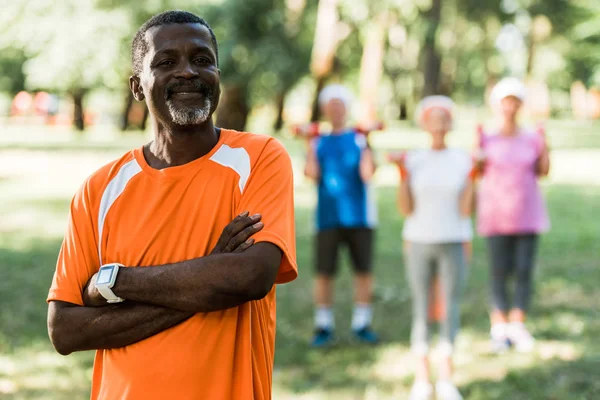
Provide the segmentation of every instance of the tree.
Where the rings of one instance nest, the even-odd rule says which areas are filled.
[[[572,43],[577,43],[577,46],[571,46],[566,54],[566,70],[559,71],[563,74],[567,72],[572,80],[580,80],[588,87],[593,85],[600,86],[600,54],[598,50],[600,47],[600,5],[596,2],[587,2],[580,12],[586,16],[579,18],[567,33],[566,36]]]
[[[296,30],[288,29],[287,24],[285,0],[226,0],[220,4],[203,8],[202,13],[215,31],[219,44],[222,91],[222,101],[217,113],[217,124],[223,127],[243,130],[252,107],[268,99],[272,101],[279,95],[286,92],[308,69],[308,48],[306,37],[310,33],[309,18],[300,20],[300,28]]]
[[[0,58],[0,92],[5,92],[13,95],[25,89],[25,82],[26,78],[23,69],[26,59],[24,52],[20,49],[12,47],[8,47],[4,48],[0,48],[0,54],[3,54]]]
[[[217,115],[217,123],[224,127],[243,130],[245,126],[249,112],[254,105],[275,100],[283,106],[285,94],[308,70],[308,60],[310,48],[310,40],[313,5],[297,0],[292,3],[288,0],[213,0],[207,6],[191,0],[162,0],[151,2],[140,2],[136,0],[100,0],[100,6],[107,8],[117,7],[127,12],[135,29],[153,15],[168,9],[184,9],[193,12],[207,20],[215,32],[219,43],[222,95]],[[127,116],[133,101],[127,96],[124,103],[122,125],[128,125]],[[128,48],[133,34],[136,30],[132,30],[122,45]]]
[[[84,130],[84,101],[86,93],[98,87],[115,89],[123,87],[122,75],[124,75],[126,54],[122,51],[120,38],[129,30],[130,22],[126,14],[119,9],[109,10],[99,10],[93,0],[67,0],[60,2],[49,2],[37,0],[28,2],[26,7],[18,2],[12,2],[7,6],[3,6],[3,14],[8,8],[15,18],[10,24],[3,38],[22,50],[29,56],[24,66],[26,88],[32,89],[43,89],[71,96],[73,103],[73,121],[78,130]]]
[[[441,0],[432,0],[431,7],[424,15],[427,23],[427,29],[423,45],[423,63],[424,79],[423,96],[438,94],[440,82],[441,62],[441,57],[436,46],[436,39],[441,20],[441,16],[442,4]]]

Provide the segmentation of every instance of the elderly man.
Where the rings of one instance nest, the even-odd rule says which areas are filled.
[[[219,99],[218,45],[211,27],[202,19],[188,12],[170,11],[153,17],[138,30],[132,45],[133,74],[129,83],[136,100],[145,100],[154,121],[154,140],[99,169],[83,184],[72,201],[68,226],[48,298],[49,306],[48,323],[51,340],[58,352],[65,355],[75,351],[96,350],[91,399],[270,399],[275,337],[275,283],[286,283],[296,278],[292,168],[290,158],[282,146],[270,137],[216,128],[211,120]]]

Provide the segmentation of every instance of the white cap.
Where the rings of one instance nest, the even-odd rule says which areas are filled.
[[[448,112],[448,114],[452,117],[454,110],[454,103],[449,97],[440,95],[435,95],[433,96],[428,96],[421,100],[417,107],[415,115],[418,124],[421,125],[424,121],[425,116],[428,111],[434,108],[440,108]]]
[[[490,101],[493,106],[499,105],[502,100],[507,97],[512,96],[517,98],[523,102],[526,96],[526,88],[524,84],[518,79],[513,77],[509,77],[501,80],[495,85],[491,92],[490,97]]]
[[[344,86],[339,84],[333,84],[325,87],[320,93],[318,99],[319,105],[323,106],[329,103],[332,99],[337,99],[342,101],[347,109],[351,107],[353,100],[353,96],[350,90]]]

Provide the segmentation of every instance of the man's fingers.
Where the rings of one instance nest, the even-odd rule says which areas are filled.
[[[237,221],[232,221],[228,226],[228,242],[240,233],[245,229],[257,223],[261,220],[262,216],[259,214],[253,214],[255,215],[242,217]]]
[[[231,252],[235,250],[239,246],[246,241],[251,238],[251,236],[263,229],[264,225],[262,222],[257,222],[249,226],[244,229],[231,239],[226,247],[226,252]]]
[[[214,249],[213,248],[213,253],[217,253],[227,251],[226,247],[228,246],[230,241],[234,237],[242,230],[249,225],[255,223],[256,218],[255,216],[249,217],[249,211],[246,211],[236,216],[223,230],[220,236]]]
[[[250,215],[249,211],[245,211],[234,218],[223,230],[218,240],[217,244],[211,253],[215,253],[232,252],[240,245],[250,238],[250,236],[262,229],[262,223],[258,224],[263,217],[259,214]]]
[[[233,252],[234,253],[240,253],[246,250],[252,246],[254,244],[255,240],[252,238],[249,239],[237,247]]]

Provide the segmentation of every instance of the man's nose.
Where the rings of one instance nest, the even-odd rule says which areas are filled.
[[[176,77],[179,78],[190,79],[194,78],[198,76],[198,74],[194,67],[189,61],[185,60],[181,62],[180,61],[179,67],[176,71]]]

